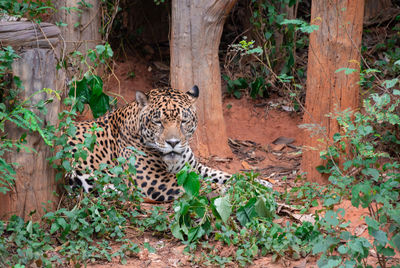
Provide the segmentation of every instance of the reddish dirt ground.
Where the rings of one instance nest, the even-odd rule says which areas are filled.
[[[272,144],[278,137],[285,137],[295,139],[292,144],[295,149],[302,144],[302,133],[298,126],[301,122],[301,116],[296,113],[285,111],[271,107],[270,103],[278,103],[282,101],[278,98],[260,101],[254,101],[248,98],[236,99],[224,96],[224,116],[229,138],[234,140],[255,142],[254,148],[247,154],[248,158],[241,158],[235,155],[232,161],[207,161],[209,165],[236,173],[242,170],[254,169],[265,170],[265,166],[274,167],[278,166],[284,169],[294,169],[287,178],[296,177],[300,156],[296,158],[284,157],[296,152],[285,146]],[[139,234],[134,232],[129,237],[143,249],[138,255],[129,258],[126,265],[121,265],[117,259],[110,263],[90,265],[89,267],[195,267],[199,266],[190,261],[191,257],[183,252],[185,245],[174,239],[154,236],[150,233]],[[114,72],[105,83],[105,90],[123,97],[119,97],[119,103],[124,103],[123,98],[128,102],[134,100],[135,90],[148,90],[154,87],[154,77],[158,76],[155,66],[144,61],[132,57],[122,62],[118,62],[115,66]],[[347,214],[345,218],[351,222],[349,229],[352,233],[368,237],[368,233],[362,217],[367,211],[360,209],[354,209],[348,201],[340,206],[346,209]],[[267,256],[255,260],[251,267],[316,267],[316,258],[309,257],[296,261],[289,261],[281,260],[276,263],[271,263],[271,258]],[[282,185],[279,180],[279,172],[272,168],[272,172],[261,173],[263,177],[273,183],[275,188],[279,189]],[[221,250],[221,255],[231,256],[233,248],[216,244]],[[156,249],[156,253],[150,253],[142,247],[144,242],[148,242],[152,247]],[[132,72],[136,73],[134,77],[129,76]],[[226,265],[231,268],[238,265]],[[371,259],[371,264],[374,265],[375,261]],[[257,160],[251,163],[250,159]]]
[[[301,122],[301,116],[296,113],[291,113],[271,108],[269,103],[278,103],[283,100],[277,98],[260,103],[260,101],[254,101],[248,98],[237,99],[225,96],[223,99],[224,115],[228,137],[235,140],[246,140],[254,142],[265,148],[269,145],[276,139],[282,136],[294,139],[294,145],[301,145],[301,131],[298,127]],[[165,76],[165,70],[162,74],[155,65],[145,61],[136,57],[131,57],[121,62],[117,62],[114,67],[114,71],[105,82],[105,89],[109,95],[117,96],[119,105],[133,101],[135,98],[135,90],[147,91],[152,88],[156,87],[155,77]],[[235,157],[229,163],[216,161],[204,160],[210,165],[231,172],[235,173],[248,166]],[[260,166],[275,163],[273,159],[265,157],[265,160],[261,161]],[[86,111],[85,118],[91,117]],[[134,73],[134,77],[129,76]]]

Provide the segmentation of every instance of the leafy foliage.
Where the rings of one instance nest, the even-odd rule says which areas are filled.
[[[68,196],[63,197],[66,203],[74,203],[71,207],[67,205],[57,211],[45,213],[41,223],[36,223],[31,220],[25,221],[13,215],[7,222],[0,221],[0,266],[24,267],[29,266],[46,267],[84,264],[98,260],[110,260],[117,257],[124,264],[126,257],[140,252],[140,247],[126,237],[126,230],[133,228],[142,232],[149,229],[159,232],[167,229],[166,213],[158,206],[149,211],[143,211],[140,206],[142,199],[140,192],[135,186],[130,187],[135,170],[135,157],[129,159],[116,159],[115,165],[102,167],[91,174],[97,179],[96,188],[98,195],[80,194],[67,187]],[[3,133],[0,145],[0,192],[3,193],[10,190],[15,180],[14,163],[5,162],[4,153],[9,152],[18,153],[19,150],[35,153],[34,149],[26,146],[27,132],[38,132],[48,146],[60,148],[50,160],[54,167],[61,171],[58,175],[59,179],[63,177],[65,171],[69,172],[82,161],[86,159],[88,150],[92,150],[97,141],[95,133],[103,130],[95,125],[90,132],[85,134],[85,140],[80,144],[72,158],[72,147],[67,143],[68,137],[75,137],[76,128],[73,124],[77,109],[81,111],[84,102],[90,105],[95,116],[99,116],[107,111],[110,106],[110,97],[104,94],[102,79],[97,75],[94,68],[102,64],[106,66],[113,53],[109,43],[88,51],[85,55],[79,52],[72,53],[72,61],[89,67],[80,79],[78,72],[71,82],[69,98],[64,99],[65,104],[73,106],[70,111],[66,110],[59,114],[60,123],[57,127],[49,125],[45,126],[37,112],[47,114],[46,104],[51,102],[52,98],[38,103],[31,103],[31,99],[37,94],[47,94],[59,98],[58,93],[46,88],[38,91],[23,101],[16,97],[22,88],[20,78],[13,76],[11,65],[18,56],[11,47],[2,47],[0,51],[0,88],[1,92],[0,115],[0,128]],[[26,16],[27,12],[36,16],[42,10],[43,0],[38,5],[33,1],[1,1],[0,4],[9,15]],[[4,129],[5,123],[13,124],[25,131],[18,140],[9,140]],[[121,245],[119,249],[111,248],[111,243],[116,241]],[[66,67],[68,63],[64,62],[58,68]],[[38,13],[30,13],[35,9]],[[111,183],[115,186],[110,188]]]
[[[167,214],[159,207],[154,207],[148,211],[143,211],[140,205],[143,201],[141,193],[132,180],[135,173],[135,159],[134,154],[130,159],[118,158],[113,165],[101,165],[100,170],[87,170],[88,174],[92,174],[96,181],[95,186],[95,195],[77,192],[65,185],[68,195],[64,196],[64,207],[52,212],[48,212],[43,216],[41,224],[30,221],[25,222],[20,218],[13,216],[8,223],[0,222],[0,233],[4,234],[0,240],[0,265],[10,266],[16,264],[29,266],[34,264],[41,266],[51,267],[55,265],[62,265],[66,263],[78,265],[85,264],[99,260],[110,261],[114,258],[118,258],[121,263],[126,263],[127,256],[135,255],[141,250],[140,246],[132,242],[127,236],[126,230],[133,228],[137,231],[142,232],[149,229],[159,233],[167,229]],[[61,134],[52,138],[55,145],[62,145],[51,161],[56,168],[70,172],[87,157],[87,150],[92,150],[96,140],[96,132],[104,130],[95,126],[85,136],[85,140],[75,147],[76,151],[72,158],[72,147],[66,143],[67,138],[75,135],[75,129],[72,118],[76,112],[65,111],[60,115],[62,120],[60,126]],[[110,246],[117,241],[120,248],[115,249]],[[54,251],[58,254],[48,254]],[[61,176],[65,173],[61,172]]]
[[[201,247],[201,255],[198,260],[204,264],[222,266],[234,262],[246,267],[256,257],[271,254],[274,261],[283,258],[297,259],[308,254],[320,255],[319,267],[343,267],[366,266],[366,259],[373,248],[377,254],[380,267],[384,267],[396,251],[400,251],[399,168],[398,162],[400,139],[398,72],[400,65],[400,54],[396,42],[398,37],[384,44],[385,56],[373,64],[377,69],[362,70],[360,83],[366,88],[382,88],[385,93],[375,93],[365,100],[363,112],[354,113],[347,111],[333,115],[338,121],[343,131],[334,135],[334,143],[320,155],[329,163],[317,169],[330,175],[331,187],[322,187],[306,182],[281,195],[254,182],[256,174],[235,175],[217,197],[212,195],[213,185],[205,183],[187,166],[177,175],[177,181],[185,191],[184,195],[174,203],[174,213],[170,218],[162,208],[155,206],[149,211],[142,211],[140,190],[133,183],[135,156],[138,152],[132,147],[133,157],[129,159],[117,158],[112,165],[102,165],[99,170],[86,170],[96,181],[95,194],[77,193],[66,186],[69,195],[64,197],[72,206],[67,205],[56,211],[46,213],[41,224],[13,216],[6,222],[0,222],[0,265],[18,267],[31,266],[82,265],[99,260],[109,261],[116,257],[124,264],[127,257],[138,253],[142,247],[155,251],[149,244],[137,245],[127,237],[127,230],[133,228],[138,232],[151,231],[173,236],[183,241],[189,251]],[[18,57],[11,47],[1,48],[0,53],[0,128],[4,133],[4,124],[8,122],[16,125],[28,132],[38,132],[47,145],[61,148],[50,161],[60,171],[59,178],[66,172],[70,172],[85,159],[96,143],[96,132],[104,131],[95,124],[85,135],[85,140],[76,147],[77,151],[72,155],[72,147],[67,144],[68,137],[74,137],[76,130],[73,123],[77,111],[82,112],[85,104],[89,105],[95,117],[102,115],[110,108],[110,97],[103,92],[103,81],[93,68],[107,63],[114,54],[107,43],[83,54],[77,51],[58,67],[66,67],[72,62],[74,66],[80,65],[70,85],[69,97],[65,101],[73,110],[60,112],[60,127],[44,127],[42,120],[34,111],[46,112],[46,105],[51,99],[33,105],[29,99],[21,101],[15,98],[21,88],[21,81],[11,73],[11,62]],[[239,99],[246,89],[252,98],[268,96],[273,83],[266,79],[276,72],[275,80],[282,84],[293,83],[294,87],[290,97],[296,99],[301,88],[293,82],[304,77],[304,71],[296,64],[296,52],[307,45],[307,34],[318,28],[300,19],[289,19],[279,10],[282,5],[292,7],[300,1],[293,0],[276,0],[272,1],[250,1],[253,8],[252,22],[260,36],[263,46],[256,46],[260,42],[243,40],[231,47],[241,57],[255,57],[260,65],[251,67],[252,75],[248,77],[223,76],[228,85],[228,92]],[[14,181],[14,164],[4,161],[4,152],[24,150],[35,152],[26,146],[26,132],[17,140],[10,140],[2,136],[0,148],[0,192],[7,192]],[[347,231],[346,211],[335,206],[345,199],[350,199],[354,207],[368,208],[370,213],[365,219],[372,242]],[[309,208],[323,207],[315,212],[315,223],[277,223],[276,207],[279,199],[301,206],[301,213],[307,212]],[[20,1],[0,0],[0,7],[9,14],[39,18],[44,11],[51,10],[51,5],[42,1]],[[218,242],[234,248],[234,255],[221,256],[212,242]],[[375,81],[377,73],[384,73],[390,77],[382,82]],[[57,93],[49,89],[44,89],[34,94],[46,93],[58,97]],[[79,1],[79,7],[91,7],[86,1]],[[341,68],[346,73],[353,73],[355,69]],[[283,41],[279,45],[277,34],[283,35]],[[121,246],[115,250],[114,242]],[[68,12],[81,12],[77,9]]]
[[[95,75],[85,75],[82,79],[78,81],[74,81],[71,85],[69,95],[71,97],[76,98],[75,108],[82,113],[85,107],[84,104],[89,104],[94,117],[96,118],[102,115],[109,110],[110,106],[110,97],[103,92],[103,84],[102,80],[99,76]]]
[[[196,181],[200,178],[187,166],[178,173],[178,181],[184,188],[186,193],[179,200],[174,203],[174,216],[170,226],[172,234],[177,238],[183,240],[189,249],[195,249],[204,238],[212,239],[236,248],[236,252],[233,258],[218,258],[206,242],[200,243],[203,249],[209,250],[208,262],[219,264],[234,261],[244,266],[252,261],[256,256],[272,253],[275,260],[289,255],[294,258],[299,258],[312,249],[307,245],[317,233],[312,224],[306,222],[301,225],[288,224],[284,228],[273,222],[277,218],[276,211],[276,194],[254,181],[256,175],[251,173],[244,175],[236,175],[228,182],[222,194],[216,197],[206,198],[212,191],[212,184],[199,191]]]
[[[25,100],[21,102],[17,97],[18,92],[22,89],[22,84],[20,79],[12,74],[11,63],[19,57],[11,47],[0,48],[0,90],[2,94],[0,105],[0,129],[3,134],[0,144],[0,193],[5,193],[10,190],[14,184],[16,174],[14,169],[16,164],[7,162],[4,157],[6,152],[18,152],[21,150],[28,152],[37,153],[34,149],[27,146],[26,136],[28,132],[37,132],[43,139],[47,145],[52,146],[51,139],[53,135],[51,131],[51,127],[46,128],[42,119],[34,112],[35,110],[45,114],[47,113],[46,104],[52,102],[52,97],[45,101],[41,101],[37,103],[31,103],[31,99],[36,95],[41,94],[46,94],[60,98],[57,92],[46,88],[36,92]],[[10,139],[5,132],[5,123],[19,127],[23,131],[18,139]]]
[[[398,215],[400,215],[399,199],[400,173],[400,164],[389,153],[382,151],[382,144],[390,137],[391,142],[398,143],[399,139],[392,131],[398,131],[400,124],[400,117],[398,116],[400,91],[393,88],[392,93],[372,94],[364,102],[364,111],[354,113],[348,110],[334,115],[343,131],[334,135],[334,143],[325,151],[321,153],[321,157],[327,161],[327,165],[318,167],[319,171],[329,174],[329,180],[332,184],[331,188],[322,196],[324,205],[327,209],[323,218],[319,221],[320,227],[324,232],[319,237],[313,247],[313,254],[323,253],[318,263],[319,267],[364,266],[370,250],[374,249],[377,254],[380,267],[386,267],[389,259],[395,255],[395,250],[399,250],[398,236],[392,234],[400,233],[400,227]],[[367,239],[353,235],[346,230],[349,223],[344,221],[345,209],[333,209],[335,205],[348,198],[355,208],[368,208],[369,214],[365,219],[369,234],[373,239],[372,245]],[[395,85],[390,81],[385,82],[387,89],[391,89]],[[338,162],[339,158],[343,161],[341,166]],[[335,254],[336,249],[340,255]]]
[[[296,50],[304,48],[308,45],[308,37],[304,34],[308,34],[318,29],[318,26],[309,24],[301,18],[288,19],[289,14],[283,10],[287,10],[292,9],[297,10],[296,6],[302,1],[292,0],[254,1],[252,2],[252,16],[250,20],[254,27],[255,36],[260,39],[258,44],[263,44],[263,56],[262,61],[267,63],[269,68],[280,74],[285,74],[289,75],[302,74],[296,70]],[[299,30],[301,34],[297,33]]]
[[[297,59],[301,58],[300,53],[305,53],[308,45],[308,35],[314,31],[318,30],[318,26],[307,22],[307,15],[298,14],[299,5],[305,1],[297,0],[252,0],[246,8],[250,15],[248,19],[252,26],[247,34],[239,43],[230,45],[225,61],[225,69],[226,75],[222,77],[227,81],[228,93],[240,99],[243,89],[248,89],[252,99],[267,97],[274,91],[280,95],[284,95],[289,100],[294,111],[299,111],[304,98],[305,70],[304,61]],[[253,40],[247,41],[248,36]],[[247,85],[240,81],[245,80]]]
[[[26,17],[30,19],[33,19],[40,22],[40,16],[44,14],[48,14],[50,11],[54,11],[54,7],[51,0],[42,1],[38,0],[24,0],[20,1],[8,0],[0,0],[0,16],[6,14],[18,18]]]
[[[69,95],[74,103],[74,108],[81,113],[85,110],[85,104],[89,104],[91,110],[95,119],[106,113],[110,108],[111,98],[103,92],[103,81],[101,77],[95,74],[95,68],[99,66],[99,64],[105,64],[107,60],[113,56],[113,52],[109,44],[97,45],[95,50],[89,49],[87,53],[91,65],[88,65],[89,70],[85,73],[81,79],[75,78],[71,81],[70,86]],[[87,64],[87,58],[78,51],[74,51],[73,57],[82,64]]]

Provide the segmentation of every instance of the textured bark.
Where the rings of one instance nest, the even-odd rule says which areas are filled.
[[[224,22],[236,0],[216,0],[192,1],[172,0],[172,7],[171,56],[171,83],[172,87],[184,90],[189,90],[195,84],[199,86],[200,92],[200,97],[196,105],[198,110],[199,120],[198,128],[194,140],[196,150],[202,157],[212,155],[229,156],[231,152],[228,146],[226,130],[222,112],[221,79],[218,54],[218,50]]]
[[[386,9],[392,7],[392,1],[390,0],[365,0],[364,23],[371,19],[379,15],[384,13]]]
[[[316,171],[316,166],[326,164],[319,158],[319,151],[326,149],[326,145],[331,141],[334,134],[340,131],[337,122],[325,115],[338,111],[342,111],[348,108],[357,109],[359,105],[359,72],[360,53],[364,5],[364,0],[325,0],[312,2],[311,21],[319,25],[319,29],[310,35],[307,81],[306,108],[304,119],[304,124],[317,124],[321,127],[316,135],[312,137],[306,136],[304,140],[305,149],[303,151],[302,170],[306,172],[309,180],[324,183],[328,180]],[[343,67],[356,69],[358,71],[346,76],[344,71],[335,73],[336,70]]]
[[[101,26],[100,0],[85,0],[88,3],[94,6],[90,8],[82,7],[78,4],[81,0],[58,0],[53,2],[57,11],[52,19],[54,23],[61,21],[69,25],[61,28],[61,33],[65,42],[65,52],[68,54],[75,51],[79,51],[85,53],[88,49],[92,49],[97,45],[102,43],[101,35],[99,31]],[[61,7],[69,7],[78,8],[82,11],[80,12],[73,10],[69,13],[65,9],[61,9]]]
[[[40,219],[44,212],[42,208],[45,207],[49,210],[54,209],[57,203],[57,197],[53,194],[56,190],[55,174],[55,170],[49,166],[47,159],[51,156],[50,148],[43,141],[39,134],[35,133],[27,133],[27,146],[36,150],[38,153],[27,153],[23,151],[10,153],[6,154],[6,161],[17,163],[16,174],[16,184],[14,189],[6,194],[0,194],[0,219],[7,219],[14,214],[27,219],[30,212],[34,210],[37,212],[32,219]],[[26,99],[34,93],[44,88],[62,91],[65,84],[65,78],[62,70],[56,71],[56,63],[55,50],[47,48],[49,43],[44,43],[44,48],[40,47],[39,43],[33,48],[26,46],[26,42],[22,42],[13,45],[14,50],[19,51],[20,58],[15,61],[12,66],[14,75],[19,76],[24,86],[24,90],[20,95],[21,99]],[[47,115],[40,116],[46,124],[58,125],[58,115],[60,104],[58,100],[54,98],[54,101],[46,106],[48,110]],[[7,133],[7,138],[16,140],[20,138],[22,133],[25,131],[10,123],[5,125],[5,133]],[[31,100],[34,104],[42,100],[48,99],[45,93],[34,96]],[[31,24],[30,22],[26,30],[28,31]]]

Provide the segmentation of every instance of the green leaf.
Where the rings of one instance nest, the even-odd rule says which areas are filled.
[[[357,262],[354,260],[346,260],[345,262],[345,266],[343,267],[348,268],[353,268],[357,266]]]
[[[338,217],[337,213],[333,212],[335,211],[330,210],[328,212],[327,210],[324,218],[327,223],[335,227],[336,226],[339,224],[339,219],[336,217]]]
[[[238,220],[241,224],[243,226],[245,226],[249,221],[250,223],[251,219],[257,216],[257,212],[255,210],[255,204],[257,200],[254,196],[253,198],[250,199],[245,206],[240,207],[237,211],[236,215]]]
[[[75,106],[77,110],[81,113],[83,112],[85,107],[84,105],[85,103],[81,100],[83,99],[77,99]]]
[[[283,25],[287,25],[289,24],[296,25],[301,25],[305,22],[304,21],[297,19],[285,19],[279,24]]]
[[[313,201],[312,199],[311,206],[313,207],[317,207],[319,204],[317,200],[315,198]]]
[[[365,221],[369,228],[373,229],[374,230],[379,230],[379,226],[380,227],[378,222],[374,219],[370,218],[372,217],[366,216]]]
[[[72,97],[76,96],[76,98],[80,98],[84,101],[82,102],[87,102],[89,99],[90,94],[87,81],[85,77],[78,81],[72,81],[72,84],[71,82],[70,87],[69,96]]]
[[[336,133],[333,135],[333,139],[335,143],[336,142],[340,141],[341,137],[341,134],[340,133]]]
[[[340,242],[339,241],[336,237],[329,236],[323,237],[323,235],[321,235],[317,238],[317,242],[314,245],[312,250],[312,254],[316,254],[325,252],[333,245],[335,245]]]
[[[328,207],[338,203],[340,202],[340,196],[337,194],[333,194],[328,197],[328,198],[324,200],[324,206]]]
[[[381,84],[384,86],[388,89],[389,89],[395,86],[399,81],[399,79],[397,78],[395,78],[390,80],[386,80]]]
[[[398,250],[400,251],[400,233],[395,234],[392,238],[391,241],[397,249]]]
[[[251,89],[250,94],[250,96],[254,99],[258,96],[262,97],[265,90],[265,81],[263,77],[257,77],[250,85]]]
[[[351,237],[351,233],[347,231],[344,231],[340,233],[340,238],[344,240],[349,240]]]
[[[199,218],[203,218],[206,212],[206,203],[208,206],[208,201],[205,197],[206,201],[205,199],[206,202],[204,203],[196,199],[192,199],[190,204],[193,209],[193,210]]]
[[[381,249],[379,253],[380,253],[387,257],[391,257],[395,255],[395,253],[394,249],[390,248],[391,247],[387,247],[382,249]]]
[[[381,230],[371,230],[370,233],[381,246],[385,246],[388,242],[388,238],[386,232],[385,232]]]
[[[67,225],[67,223],[64,218],[57,218],[57,221],[56,221],[58,225],[62,227],[64,229],[66,229]]]
[[[135,156],[131,156],[129,159],[128,164],[128,172],[131,174],[136,175],[136,169],[135,165],[136,161],[136,157]]]
[[[344,71],[346,76],[347,75],[348,75],[352,73],[357,71],[356,69],[348,68],[340,68],[334,72],[337,73],[341,71]]]
[[[232,207],[229,200],[229,196],[227,194],[226,196],[215,199],[214,202],[215,207],[223,222],[226,223],[232,211]]]
[[[143,248],[149,249],[147,250],[151,253],[155,253],[157,251],[152,247],[151,246],[148,242],[144,242],[143,246],[145,247]]]
[[[358,133],[363,136],[366,136],[372,133],[373,133],[373,129],[372,126],[361,126],[357,128]]]
[[[113,52],[111,47],[109,43],[106,43],[106,54],[108,58],[111,58],[113,56]]]
[[[390,218],[394,220],[396,223],[400,225],[400,211],[399,209],[395,210],[397,209],[393,209],[392,211],[391,209],[389,216],[390,214]]]
[[[97,45],[96,48],[96,50],[98,54],[102,54],[105,50],[106,49],[104,45]]]
[[[323,174],[324,173],[330,173],[330,169],[323,165],[320,165],[316,167],[316,169],[319,173]]]
[[[106,113],[109,109],[110,107],[109,103],[110,101],[110,97],[107,95],[103,93],[102,92],[99,96],[91,95],[89,100],[89,104],[93,114],[94,118],[97,118],[101,116]]]
[[[259,46],[255,47],[257,48],[250,49],[246,52],[248,55],[255,54],[259,55],[260,57],[263,53],[263,51],[261,47]]]
[[[353,186],[352,191],[352,195],[351,200],[352,204],[354,207],[358,207],[361,201],[362,207],[366,208],[367,207],[371,201],[370,197],[369,199],[369,194],[371,190],[371,186],[369,182],[364,182]],[[364,195],[360,195],[361,192]]]
[[[71,166],[69,161],[68,160],[64,160],[62,163],[63,168],[67,171],[71,171]]]
[[[191,196],[197,196],[199,193],[200,185],[199,176],[194,172],[190,172],[187,177],[184,183],[183,182],[183,187],[187,193]]]
[[[245,78],[239,78],[235,80],[234,79],[233,84],[234,86],[239,89],[244,89],[248,87],[248,84]]]
[[[26,229],[29,234],[32,234],[32,225],[33,225],[32,221],[29,221],[27,225]]]
[[[76,131],[77,129],[75,125],[70,125],[66,131],[67,135],[70,137],[74,137],[76,135]]]
[[[257,213],[257,214],[259,217],[270,218],[274,215],[273,214],[267,207],[265,202],[263,198],[259,196],[258,198],[257,196],[257,200],[255,204],[255,210]]]
[[[349,248],[344,245],[342,245],[338,247],[338,252],[341,254],[346,254],[348,252]]]
[[[82,79],[78,81],[74,80],[70,85],[69,96],[72,97],[76,97],[76,102],[74,107],[80,112],[83,112],[84,108],[84,104],[89,104],[92,111],[93,117],[97,118],[105,113],[109,110],[110,106],[110,97],[103,93],[103,84],[102,80],[99,76],[93,75],[88,75],[87,72]]]
[[[55,223],[54,222],[51,226],[50,233],[51,234],[55,233],[59,228],[59,225]]]
[[[234,91],[233,96],[234,94],[235,98],[240,99],[241,97],[241,92],[237,90],[238,91]]]
[[[299,29],[301,32],[310,34],[311,33],[318,30],[319,29],[319,25],[315,25],[313,24],[311,25],[305,25],[300,27]]]
[[[357,252],[361,254],[364,252],[362,243],[360,241],[356,240],[350,240],[348,243],[348,247],[353,251]]]
[[[178,172],[177,177],[177,182],[179,186],[183,186],[183,185],[185,182],[188,176],[188,171],[189,169],[187,165],[186,165]]]
[[[92,62],[96,62],[95,61],[97,57],[97,55],[95,51],[91,49],[88,49],[87,54],[87,55]]]
[[[200,226],[196,226],[198,227],[192,228],[189,231],[188,238],[188,242],[194,241],[197,240],[202,237],[205,233],[204,229]]]
[[[322,258],[322,257],[319,259],[317,263],[319,268],[331,268],[338,267],[341,262],[342,262],[342,258],[340,256],[336,256],[332,255],[327,257]]]
[[[85,133],[84,135],[85,137],[84,144],[87,149],[91,152],[93,152],[94,148],[94,146],[96,143],[96,134]]]
[[[98,76],[97,75],[93,75],[88,78],[88,83],[92,91],[92,94],[96,96],[100,96],[103,92],[103,83],[102,79]]]
[[[371,168],[366,168],[362,170],[362,174],[366,175],[367,176],[371,176],[374,181],[378,181],[378,180],[380,176],[380,174],[378,170]]]

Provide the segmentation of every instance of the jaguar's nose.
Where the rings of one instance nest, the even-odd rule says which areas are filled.
[[[170,140],[166,140],[167,145],[168,143],[173,149],[178,143],[179,145],[180,141],[179,139],[168,139]]]

